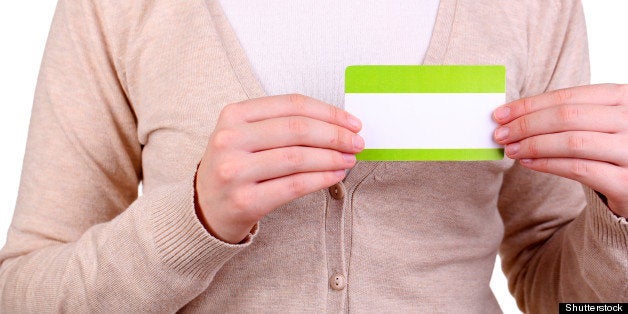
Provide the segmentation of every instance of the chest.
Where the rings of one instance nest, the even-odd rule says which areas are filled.
[[[261,97],[266,94],[255,73],[248,58],[227,18],[215,1],[206,12],[187,19],[178,18],[181,22],[170,25],[165,29],[151,27],[151,33],[142,34],[135,39],[127,56],[130,100],[137,118],[138,137],[143,146],[142,161],[144,188],[150,189],[177,181],[187,175],[179,169],[195,170],[223,107],[227,104],[251,98]],[[515,33],[510,34],[508,29],[494,28],[481,21],[483,12],[464,12],[465,16],[465,23],[470,25],[463,30],[457,29],[455,21],[450,24],[441,22],[446,17],[438,15],[425,60],[425,64],[501,64],[507,67],[507,98],[513,99],[518,97],[525,74],[519,69],[525,69],[527,57],[521,38]],[[454,164],[420,163],[408,164],[390,163],[382,164],[368,174],[366,181],[381,185],[383,193],[394,187],[423,188],[429,183],[437,187],[444,177],[465,176],[465,180],[446,181],[442,187],[447,188],[453,184],[472,185],[482,178],[498,183],[501,174],[512,162],[505,161],[490,163],[462,163]],[[331,80],[342,81],[342,73]],[[171,167],[174,163],[186,167]],[[150,20],[145,23],[159,23]]]

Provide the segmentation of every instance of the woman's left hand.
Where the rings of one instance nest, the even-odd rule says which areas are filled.
[[[505,146],[505,152],[508,157],[519,160],[522,165],[530,169],[557,175],[578,181],[605,195],[611,210],[619,216],[628,217],[628,85],[602,84],[576,87],[554,91],[531,97],[520,99],[501,106],[493,112],[493,118],[500,125],[494,132],[495,141]]]

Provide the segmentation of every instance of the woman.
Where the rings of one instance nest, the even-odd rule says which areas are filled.
[[[625,176],[622,146],[609,144],[625,140],[625,86],[589,86],[542,94],[547,91],[588,83],[585,28],[580,4],[574,1],[509,3],[443,0],[432,12],[428,6],[384,7],[392,15],[375,24],[380,11],[361,19],[350,14],[377,4],[352,4],[328,20],[342,22],[337,30],[325,28],[328,14],[314,3],[291,16],[296,7],[272,7],[275,14],[259,14],[263,30],[245,22],[251,17],[237,1],[100,3],[61,1],[51,30],[34,105],[19,200],[7,242],[0,255],[3,309],[8,312],[51,309],[83,312],[101,310],[120,312],[143,311],[425,311],[499,312],[488,285],[495,255],[499,247],[514,295],[525,312],[554,311],[557,302],[625,300],[627,238]],[[326,103],[340,104],[341,80],[334,70],[347,62],[428,64],[504,64],[508,70],[507,104],[495,112],[495,120],[504,126],[494,133],[513,161],[458,163],[356,163],[353,155],[362,149],[358,119]],[[400,12],[411,12],[434,22],[432,32],[408,38],[413,15],[404,20]],[[282,33],[287,39],[300,38],[300,45],[255,45],[252,34],[267,42]],[[312,15],[312,33],[300,34],[297,24],[282,25],[275,15],[297,22]],[[580,184],[527,168],[578,179],[607,197],[607,204],[588,188],[585,201]],[[336,39],[364,32],[382,40],[363,44]],[[282,88],[321,97],[276,96]],[[314,53],[315,66],[307,67],[308,53]],[[139,199],[135,190],[141,179],[144,190]],[[315,53],[343,57],[339,60],[325,59]],[[318,67],[332,64],[333,70],[317,72]],[[279,79],[293,73],[303,80]],[[426,44],[403,46],[413,39]],[[251,47],[271,49],[267,55]],[[379,55],[371,48],[390,49]]]

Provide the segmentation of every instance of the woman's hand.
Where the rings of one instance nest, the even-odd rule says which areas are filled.
[[[493,114],[494,120],[501,125],[494,132],[495,141],[505,146],[506,155],[511,158],[518,159],[523,166],[538,171],[550,173],[578,181],[605,195],[611,210],[618,215],[628,218],[628,85],[604,84],[577,87],[559,90],[511,102],[496,109]]]
[[[361,122],[345,111],[317,100],[301,95],[285,95],[254,99],[226,106],[221,113],[197,172],[196,190],[198,202],[197,214],[207,229],[215,236],[227,242],[238,243],[248,235],[252,227],[265,215],[280,206],[302,196],[330,186],[345,178],[345,170],[354,166],[356,161],[355,154],[363,149],[364,141],[357,133],[361,128]]]

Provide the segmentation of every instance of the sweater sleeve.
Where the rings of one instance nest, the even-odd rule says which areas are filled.
[[[186,174],[180,181],[137,197],[138,185],[141,179],[141,146],[137,138],[136,119],[126,97],[122,76],[104,19],[94,1],[73,1],[59,0],[47,43],[36,90],[18,198],[6,245],[0,252],[0,312],[93,312],[105,309],[109,312],[174,312],[204,291],[223,264],[249,244],[255,232],[238,246],[219,241],[207,233],[194,213],[194,182],[195,168],[187,169]]]
[[[500,249],[503,269],[509,281],[509,287],[522,311],[533,313],[555,313],[559,302],[628,302],[628,224],[625,219],[616,217],[590,188],[580,186],[577,182],[551,175],[531,171],[516,163],[505,175],[498,206],[505,226],[505,236]],[[528,40],[529,50],[529,71],[521,96],[529,96],[552,90],[573,86],[587,84],[589,79],[588,56],[584,15],[579,1],[541,1],[543,6],[535,13],[530,15]]]

